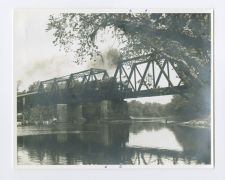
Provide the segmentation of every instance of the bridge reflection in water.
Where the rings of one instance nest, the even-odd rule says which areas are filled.
[[[65,126],[63,129],[61,125],[58,130],[57,126],[46,129],[46,127],[40,127],[36,132],[30,127],[22,127],[26,129],[18,129],[18,133],[20,131],[26,134],[18,134],[17,141],[17,161],[19,165],[36,164],[44,164],[55,165],[59,164],[66,165],[72,165],[83,164],[87,165],[94,164],[102,165],[100,164],[155,165],[166,165],[171,164],[175,165],[192,164],[210,164],[210,130],[203,128],[196,128],[184,127],[173,125],[165,125],[157,123],[147,122],[141,122],[121,123],[87,124],[77,127]]]

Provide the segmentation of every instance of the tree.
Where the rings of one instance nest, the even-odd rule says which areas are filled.
[[[138,117],[159,117],[166,116],[169,114],[165,114],[164,110],[165,106],[165,105],[157,103],[147,103],[147,102],[143,104],[138,101],[132,100],[132,101],[128,103],[128,107],[129,113],[131,116]]]
[[[38,86],[39,88],[40,81],[36,81],[32,83],[28,88],[28,92],[33,92],[38,91]]]
[[[198,77],[203,83],[207,83],[211,80],[208,75],[210,71],[211,38],[210,19],[210,14],[203,13],[199,14],[188,13],[184,14],[170,14],[130,13],[103,13],[99,14],[64,13],[57,15],[50,15],[47,27],[47,31],[52,31],[54,38],[53,44],[58,45],[67,52],[73,52],[76,58],[75,63],[81,63],[96,56],[102,56],[102,53],[96,44],[96,39],[101,31],[105,29],[112,32],[112,36],[116,36],[120,44],[125,44],[125,46],[120,49],[120,53],[123,58],[138,56],[145,54],[152,53],[163,54],[174,59],[175,60],[183,63],[190,71],[194,77]]]
[[[23,83],[23,81],[21,80],[17,80],[16,84],[17,82],[17,92],[19,92],[20,87]]]
[[[210,100],[211,100],[209,89],[201,88],[196,89],[192,89],[194,90],[188,94],[188,99],[183,97],[179,95],[175,95],[170,103],[166,105],[165,109],[165,113],[168,115],[176,116],[181,117],[179,120],[190,120],[195,118],[199,118],[206,117],[210,116],[211,104]]]
[[[135,117],[139,117],[143,116],[142,108],[143,110],[143,108],[141,103],[137,101],[133,100],[132,101],[128,103],[129,116],[130,115]]]

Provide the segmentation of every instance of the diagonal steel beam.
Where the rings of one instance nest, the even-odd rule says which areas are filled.
[[[134,82],[135,80],[134,85],[135,86],[134,91],[136,91],[136,74],[135,69],[136,63],[134,63],[131,68],[131,71],[129,75],[128,80],[131,81],[131,78],[134,72]]]
[[[150,61],[149,61],[146,66],[143,76],[141,79],[141,81],[138,88],[138,90],[139,92],[141,88],[147,73],[147,69],[148,70],[150,65]]]
[[[119,64],[116,69],[115,73],[114,74],[114,78],[116,78],[117,77],[120,65],[121,64]]]
[[[160,70],[160,75],[157,80],[157,84],[156,87],[158,84],[162,74],[164,75],[167,80],[169,84],[169,86],[173,87],[173,85],[169,78],[167,74],[165,73],[164,68],[167,63],[167,59],[166,61],[165,59],[162,68],[158,61],[156,61],[156,63],[160,69],[161,71]]]
[[[177,86],[180,86],[182,82],[182,81],[181,79]]]
[[[162,74],[162,70],[163,68],[164,70],[164,68],[166,64],[165,60],[162,66],[162,68],[160,71],[159,75],[158,75],[155,85],[155,89],[157,87]],[[157,65],[159,64],[157,63],[156,61]]]
[[[136,68],[135,68],[140,76],[142,78],[143,78],[138,68],[137,69],[137,65]],[[149,88],[144,80],[144,83],[147,89],[149,90]]]
[[[185,82],[183,78],[183,75],[179,74],[181,73],[182,73],[186,76],[187,76],[185,72],[184,73],[184,69],[182,72],[180,72],[181,71],[177,69],[179,68],[175,67],[174,62],[170,62],[170,60],[168,60],[171,65],[176,73],[183,82]],[[179,72],[178,74],[178,70]]]
[[[128,85],[131,84],[133,90],[135,90],[135,89],[131,81],[130,80],[128,75],[126,71],[123,66],[121,66],[123,71],[124,71],[125,74],[128,80]]]

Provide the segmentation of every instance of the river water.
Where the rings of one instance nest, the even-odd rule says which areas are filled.
[[[211,164],[210,128],[195,128],[184,126],[180,126],[172,124],[165,124],[156,122],[142,121],[134,121],[122,121],[106,123],[98,123],[78,125],[72,124],[65,124],[46,126],[33,126],[17,127],[17,164],[20,165],[180,165]]]

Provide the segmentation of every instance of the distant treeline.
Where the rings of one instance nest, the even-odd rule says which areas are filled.
[[[182,117],[183,121],[188,119],[205,117],[210,115],[210,93],[205,91],[206,90],[199,90],[185,96],[178,95],[174,95],[170,103],[166,104],[154,103],[147,103],[149,102],[142,104],[142,103],[135,100],[132,101],[128,103],[129,111],[130,116],[139,117],[154,117],[167,116]]]

